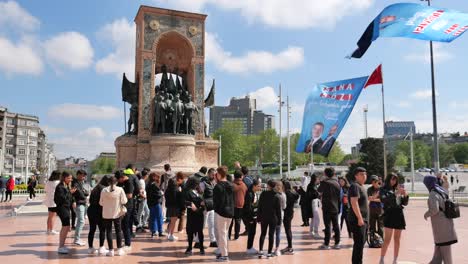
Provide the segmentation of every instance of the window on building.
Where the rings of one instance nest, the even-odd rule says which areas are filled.
[[[7,148],[6,151],[7,154],[12,155],[13,155],[13,149],[11,148]]]
[[[18,150],[18,154],[21,155],[25,155],[26,151],[27,150],[21,148]]]
[[[27,122],[26,124],[26,120],[20,120],[22,119],[18,120],[18,125],[22,126],[26,126]]]
[[[26,130],[22,129],[17,129],[17,134],[21,136],[26,136]]]
[[[7,124],[12,125],[14,125],[14,120],[10,118],[7,118]]]
[[[17,144],[18,145],[22,146],[25,145],[25,139],[18,139]]]
[[[13,134],[13,129],[11,128],[7,128],[6,133],[9,134]]]
[[[37,122],[33,121],[27,121],[27,126],[29,126],[33,127],[37,126]]]
[[[25,161],[24,158],[20,158],[16,160],[16,166],[20,166],[20,167],[25,165]]]
[[[30,149],[29,152],[29,154],[35,156],[37,152],[37,150],[35,149]]]
[[[36,131],[32,130],[30,130],[29,133],[29,135],[33,137],[37,137],[38,135],[38,133]]]

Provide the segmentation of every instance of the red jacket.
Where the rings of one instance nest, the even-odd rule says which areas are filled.
[[[12,178],[8,179],[8,180],[6,184],[6,188],[9,192],[10,191],[14,190],[15,184],[15,182],[13,178]]]

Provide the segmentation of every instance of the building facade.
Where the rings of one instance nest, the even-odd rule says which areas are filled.
[[[414,121],[386,121],[385,124],[385,129],[386,135],[387,137],[398,136],[406,136],[411,131],[412,131],[414,135],[416,133],[416,129]]]
[[[55,157],[53,154],[53,149],[51,145],[47,143],[46,136],[39,126],[39,118],[36,116],[10,112],[4,107],[0,107],[0,175],[12,175],[24,183],[32,174],[49,174],[52,169],[55,169]]]
[[[274,128],[274,116],[266,114],[256,108],[256,99],[251,98],[250,96],[239,98],[231,98],[229,106],[215,106],[210,109],[210,120],[209,133],[212,134],[225,125],[225,124],[230,123],[237,126],[242,135],[248,135],[257,134],[267,129]]]
[[[87,160],[83,158],[76,158],[72,156],[69,157],[64,159],[57,160],[57,169],[61,171],[67,171],[75,173],[76,171],[81,170],[88,171],[88,165],[89,165]]]

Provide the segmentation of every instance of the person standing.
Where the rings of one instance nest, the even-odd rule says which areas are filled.
[[[203,166],[204,167],[201,167],[199,171],[194,174],[193,177],[195,177],[200,183],[201,181],[205,176],[206,178],[206,174],[208,170],[207,167]]]
[[[348,233],[348,237],[351,238],[352,234],[350,228],[348,219],[349,205],[349,199],[348,194],[350,186],[349,182],[348,181],[345,177],[341,177],[340,176],[339,181],[341,187],[342,197],[342,209],[340,219],[340,234],[344,223],[346,224],[346,226]]]
[[[14,176],[10,176],[6,183],[6,194],[4,202],[11,202],[12,200],[12,193],[15,187],[15,181],[13,177]],[[9,201],[8,199],[9,196]]]
[[[117,186],[118,178],[122,178],[124,174],[122,171],[117,171],[114,176],[109,177],[109,186],[102,190],[99,203],[102,207],[102,215],[109,250],[107,256],[114,256],[112,225],[114,225],[117,248],[116,254],[119,256],[125,255],[125,251],[122,245],[122,241],[121,218],[125,215],[126,211],[126,207],[125,206],[128,202],[128,194],[126,194],[123,188]]]
[[[450,198],[445,189],[438,184],[436,178],[432,176],[426,176],[423,181],[429,192],[430,192],[428,200],[428,211],[425,212],[424,217],[426,221],[429,217],[431,220],[432,229],[435,244],[433,257],[430,264],[438,264],[442,263],[449,264],[453,264],[451,246],[459,241],[458,240],[454,225],[453,219],[447,218],[444,212],[445,210],[445,201]]]
[[[166,217],[170,218],[170,221],[168,225],[168,232],[167,237],[169,241],[176,241],[178,238],[174,234],[174,230],[181,211],[184,206],[184,198],[181,187],[184,181],[184,175],[182,172],[178,172],[175,177],[170,179],[168,183],[167,188],[164,194],[165,199],[165,203],[167,210]]]
[[[275,192],[276,182],[272,180],[267,182],[268,190],[261,193],[259,200],[258,207],[258,211],[257,220],[261,225],[261,233],[259,241],[259,257],[264,256],[263,247],[266,235],[268,231],[269,240],[268,245],[267,257],[271,257],[275,256],[272,251],[273,249],[275,234],[276,227],[281,221],[281,199],[279,194]]]
[[[376,233],[382,238],[384,238],[383,225],[384,227],[383,218],[383,204],[380,197],[381,191],[381,181],[379,177],[375,175],[371,175],[371,186],[367,189],[367,193],[369,201],[369,229],[370,235],[374,235]]]
[[[163,228],[162,203],[164,194],[160,188],[161,181],[160,183],[161,176],[153,171],[149,176],[148,184],[146,186],[146,194],[149,210],[150,210],[149,225],[151,233],[151,237],[155,236],[156,232],[158,232],[159,237],[164,237]]]
[[[456,176],[456,180],[457,186],[459,183],[459,178],[457,174]]]
[[[100,181],[93,189],[90,194],[90,199],[89,197],[90,204],[87,210],[88,219],[90,228],[89,227],[88,240],[88,253],[92,255],[97,254],[106,255],[108,252],[104,246],[105,239],[106,233],[103,218],[102,219],[103,209],[100,204],[100,200],[101,194],[103,189],[109,186],[109,181],[110,177],[105,174]],[[94,249],[93,244],[94,238],[97,228],[99,228],[99,249]]]
[[[309,183],[310,178],[309,180],[308,172],[304,172],[304,174],[301,178],[301,186],[299,186],[298,191],[300,198],[299,204],[301,208],[301,214],[303,223],[301,226],[305,227],[310,225],[309,220],[310,219],[312,214],[311,213],[312,211],[311,206],[311,202],[308,198],[306,190]]]
[[[210,247],[217,248],[217,245],[215,233],[215,227],[214,218],[215,214],[214,209],[213,190],[216,183],[215,178],[215,168],[210,168],[207,173],[207,176],[203,178],[200,184],[200,188],[202,192],[205,205],[205,221],[208,227],[208,233],[210,241]]]
[[[73,205],[76,215],[77,219],[75,232],[74,239],[74,244],[80,246],[84,246],[85,244],[81,239],[81,235],[85,222],[86,207],[87,201],[90,191],[90,187],[85,181],[87,173],[83,170],[78,170],[76,174],[76,181],[71,184],[76,188],[76,192],[73,193],[74,201]]]
[[[253,179],[252,184],[248,190],[246,194],[245,199],[243,210],[243,218],[245,223],[247,223],[246,228],[248,231],[247,245],[247,249],[246,254],[256,254],[259,252],[253,247],[254,239],[256,234],[257,220],[257,213],[259,197],[258,193],[261,191],[261,181],[258,179]]]
[[[291,184],[288,180],[283,182],[285,192],[287,205],[284,211],[283,223],[287,239],[288,245],[287,247],[282,250],[281,251],[282,254],[293,254],[294,252],[292,245],[292,233],[291,226],[292,220],[294,216],[294,206],[297,201],[299,198],[299,196],[294,190],[291,186]]]
[[[282,219],[284,218],[284,210],[286,209],[287,203],[286,199],[287,199],[284,189],[283,183],[281,181],[277,181],[274,190],[279,196],[280,198],[281,218]],[[281,226],[282,220],[281,221],[277,223],[277,225],[275,229],[275,245],[274,256],[278,256],[282,254],[279,248],[281,240]]]
[[[132,229],[133,223],[132,218],[134,206],[133,200],[135,187],[133,183],[128,177],[134,172],[131,168],[123,171],[117,171],[115,175],[117,182],[117,186],[122,188],[127,198],[127,202],[125,204],[126,209],[126,213],[121,218],[121,225],[124,238],[124,244],[125,242],[124,251],[131,251]]]
[[[234,174],[234,180],[233,184],[234,190],[235,205],[234,212],[234,216],[229,227],[228,236],[230,241],[231,237],[233,225],[234,227],[234,240],[238,239],[240,235],[240,229],[242,217],[242,209],[244,205],[245,199],[245,195],[248,189],[246,185],[243,181],[243,176],[244,176],[240,170],[236,170]]]
[[[185,252],[186,255],[192,255],[192,246],[194,238],[194,235],[197,235],[199,246],[201,256],[205,254],[205,249],[203,244],[204,240],[203,230],[204,220],[204,213],[205,207],[204,203],[203,198],[200,193],[199,184],[200,184],[199,180],[195,177],[190,177],[186,183],[185,203],[187,210],[187,221],[186,230],[188,238],[188,246]]]
[[[231,220],[234,216],[234,209],[235,205],[234,196],[234,188],[232,183],[227,180],[227,171],[225,167],[220,167],[217,169],[216,178],[217,183],[215,186],[213,192],[213,196],[215,216],[216,235],[218,247],[216,259],[221,262],[229,261],[228,254],[228,236],[227,232],[228,226]]]
[[[450,176],[450,182],[453,187],[454,181],[454,177],[452,173]]]
[[[29,200],[32,200],[36,198],[36,192],[35,188],[37,187],[37,182],[36,177],[37,176],[33,175],[28,179],[27,189],[29,193]]]
[[[54,193],[54,201],[56,205],[57,210],[57,214],[62,222],[62,227],[60,232],[58,254],[69,254],[69,249],[65,245],[65,241],[70,230],[70,226],[71,218],[70,220],[71,209],[73,201],[73,195],[76,191],[76,187],[70,187],[72,180],[72,175],[67,172],[62,172],[60,183],[57,186]]]
[[[45,193],[46,193],[44,201],[44,205],[48,207],[47,229],[46,234],[49,235],[55,235],[59,233],[53,229],[55,218],[57,214],[57,208],[54,199],[55,190],[57,186],[60,182],[60,172],[56,170],[54,170],[48,180],[48,181],[45,186]]]
[[[139,175],[139,185],[141,189],[140,194],[138,199],[139,201],[138,205],[137,218],[138,225],[136,230],[138,231],[145,232],[145,228],[147,228],[148,220],[148,219],[150,215],[150,210],[148,206],[147,200],[146,183],[150,170],[148,169],[143,169],[141,173]]]
[[[335,174],[335,170],[331,167],[324,169],[324,173],[327,178],[323,181],[320,184],[318,191],[321,195],[322,201],[323,219],[325,227],[325,231],[324,244],[319,247],[322,249],[330,249],[329,243],[330,243],[331,232],[331,228],[330,223],[333,227],[335,243],[333,249],[340,249],[340,228],[338,220],[341,204],[341,189],[337,178]]]
[[[307,199],[310,201],[312,210],[310,215],[312,219],[312,223],[310,225],[309,230],[312,235],[315,239],[321,239],[321,238],[318,232],[320,224],[320,213],[319,213],[321,205],[320,196],[318,189],[320,182],[319,177],[315,174],[311,175],[311,180],[307,187]]]
[[[384,243],[381,249],[381,253],[380,264],[384,264],[384,259],[393,235],[394,243],[394,256],[393,263],[396,264],[399,254],[401,235],[402,231],[405,229],[406,225],[403,209],[408,203],[409,197],[404,189],[399,186],[398,177],[395,173],[391,173],[386,178],[384,187],[381,189],[380,194],[381,199],[384,205],[384,226],[385,228]]]
[[[349,220],[350,226],[352,231],[354,244],[353,243],[352,262],[354,264],[362,264],[363,254],[364,245],[366,240],[366,234],[368,219],[368,200],[367,193],[364,187],[367,177],[367,173],[365,169],[361,167],[357,167],[354,171],[354,181],[351,185],[348,194],[350,199],[350,203]]]
[[[164,194],[166,190],[168,185],[169,179],[173,178],[175,176],[172,172],[170,164],[165,164],[164,167],[164,171],[165,171],[161,176],[161,185],[160,187],[163,192]],[[167,209],[165,205],[165,197],[163,197],[163,217],[165,220],[165,222],[170,222],[170,218],[166,216],[166,211]]]
[[[0,203],[2,203],[5,197],[6,187],[6,182],[4,178],[0,175],[0,193],[1,197],[0,199]]]

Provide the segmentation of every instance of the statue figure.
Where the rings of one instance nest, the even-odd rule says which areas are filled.
[[[178,94],[176,94],[173,102],[172,103],[172,111],[173,109],[172,118],[173,132],[174,134],[178,134],[180,130],[180,126],[183,120],[184,112],[184,105],[180,100],[180,95]]]
[[[196,105],[194,104],[190,95],[188,97],[189,101],[184,106],[184,112],[185,130],[186,134],[194,134],[193,127],[193,120],[192,122],[193,117],[193,113],[196,112],[198,113],[198,109]]]
[[[137,134],[138,132],[138,106],[135,104],[131,106],[130,111],[130,116],[128,122],[128,134]],[[132,130],[132,126],[133,124],[133,128]]]
[[[161,68],[162,75],[161,80],[160,87],[161,85],[162,89],[168,89],[169,80],[168,77],[167,69],[166,65],[162,65]]]
[[[178,94],[177,93],[177,89],[174,82],[172,75],[171,73],[168,81],[168,83],[167,88],[168,92],[174,95]]]
[[[130,134],[137,134],[138,130],[138,98],[139,94],[138,86],[138,82],[133,83],[129,81],[126,76],[124,72],[122,82],[122,101],[131,104],[130,112],[130,116],[128,120],[128,131],[125,131],[125,133]],[[138,75],[135,79],[138,80]]]
[[[164,102],[165,100],[166,108],[165,115],[166,121],[165,119],[166,125],[166,130],[165,130],[161,133],[167,133],[171,132],[169,131],[172,127],[173,122],[172,121],[174,111],[173,106],[173,97],[171,94],[165,93]]]
[[[166,130],[165,126],[166,124],[166,113],[167,107],[165,99],[162,93],[158,93],[155,98],[154,125],[154,131],[157,133],[164,133]],[[160,127],[161,125],[161,129],[159,129]]]

